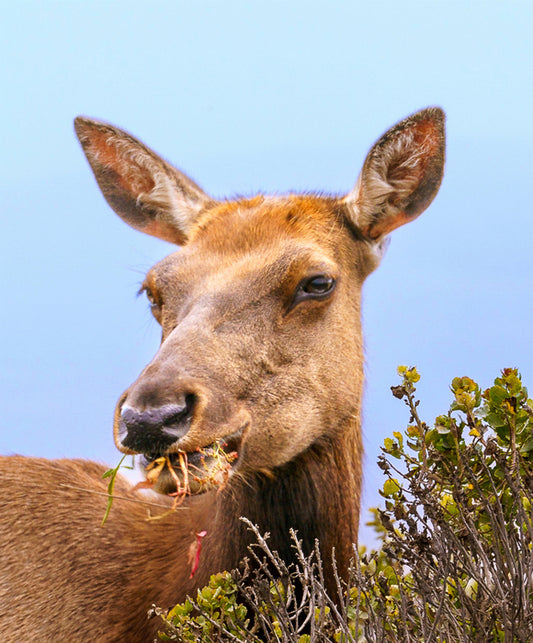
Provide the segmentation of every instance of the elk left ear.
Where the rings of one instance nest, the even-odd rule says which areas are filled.
[[[377,241],[398,227],[415,219],[428,207],[438,192],[443,175],[445,152],[445,114],[441,108],[432,107],[420,111],[403,120],[389,130],[377,141],[368,154],[355,188],[344,200],[349,212],[348,216],[366,238]]]
[[[206,205],[213,202],[207,194],[188,177],[165,161],[140,141],[121,129],[107,123],[83,117],[77,117],[74,123],[76,132],[102,193],[113,210],[130,226],[145,233],[179,245],[185,244]]]

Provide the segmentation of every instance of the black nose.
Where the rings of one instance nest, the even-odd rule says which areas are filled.
[[[150,454],[163,454],[168,447],[186,434],[189,428],[194,404],[194,396],[190,395],[185,398],[185,405],[169,404],[154,408],[149,408],[141,411],[126,404],[122,407],[119,432],[119,439],[124,446],[139,453]]]

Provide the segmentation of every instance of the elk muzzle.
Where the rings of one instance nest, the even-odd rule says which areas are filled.
[[[167,382],[144,378],[144,374],[119,399],[115,414],[115,441],[121,451],[130,454],[141,454],[141,464],[147,477],[154,485],[154,489],[160,493],[199,494],[225,483],[239,463],[245,433],[250,424],[250,415],[243,409],[236,409],[223,402],[223,397],[205,389],[200,383],[182,380],[178,386],[169,387]]]

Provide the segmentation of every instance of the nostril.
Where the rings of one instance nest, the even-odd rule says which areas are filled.
[[[157,410],[160,412],[160,419],[161,429],[164,433],[175,437],[176,439],[182,437],[188,429],[193,412],[196,397],[192,394],[185,396],[185,401],[184,405],[169,405]]]
[[[187,412],[187,406],[175,405],[169,405],[146,411],[147,414],[151,414],[151,419],[154,423],[159,424],[163,427],[171,425],[180,422],[185,416]]]
[[[188,394],[183,398],[184,404],[168,404],[153,408],[149,408],[142,411],[125,404],[121,410],[121,419],[119,433],[121,443],[126,447],[139,452],[149,453],[163,452],[173,443],[187,433],[195,404],[195,394]]]
[[[196,395],[192,393],[190,393],[185,395],[185,409],[188,416],[192,416],[194,408],[196,404]]]

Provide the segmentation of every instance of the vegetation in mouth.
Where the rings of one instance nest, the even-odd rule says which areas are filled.
[[[160,494],[173,497],[174,501],[170,509],[158,515],[153,516],[149,515],[148,520],[161,518],[179,507],[188,496],[199,495],[213,489],[222,490],[225,486],[235,463],[238,458],[238,451],[229,449],[229,441],[218,441],[210,446],[198,449],[191,453],[181,451],[176,453],[164,455],[143,455],[143,465],[145,479],[134,486],[132,490],[145,489],[151,489]],[[134,468],[123,464],[125,455],[115,468],[106,471],[102,477],[108,479],[108,502],[102,525],[107,521],[114,498],[113,490],[116,478],[121,468]],[[156,502],[153,506],[160,506]]]
[[[225,449],[225,444],[217,442],[208,447],[200,448],[195,452],[190,453],[182,452],[160,456],[150,460],[144,467],[146,479],[135,488],[150,488],[162,494],[173,496],[175,500],[175,506],[179,506],[187,496],[201,494],[212,489],[220,489],[224,487],[229,477],[232,468],[238,456],[237,451],[229,451]]]

